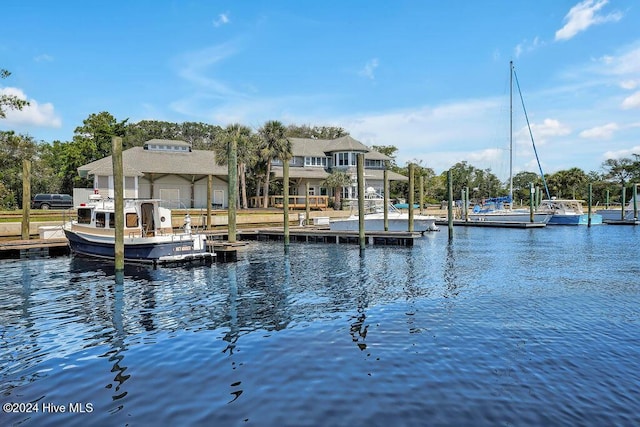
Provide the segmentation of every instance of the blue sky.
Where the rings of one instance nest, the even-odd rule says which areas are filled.
[[[112,1],[107,2],[4,0],[1,6],[0,66],[13,74],[0,82],[0,91],[28,99],[32,105],[21,112],[10,111],[0,123],[0,130],[14,130],[47,142],[72,139],[74,129],[91,114],[107,111],[120,120],[196,121],[225,126],[236,121],[257,129],[269,119],[289,124],[341,126],[365,145],[393,145],[399,148],[397,159],[400,166],[414,160],[441,173],[461,160],[481,169],[489,168],[503,180],[509,172],[509,61],[513,59],[544,173],[575,167],[600,172],[603,160],[640,154],[640,4],[635,0],[509,0],[321,1]],[[538,171],[520,101],[516,94],[514,101],[514,171]]]

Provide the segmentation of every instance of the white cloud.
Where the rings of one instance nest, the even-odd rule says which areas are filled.
[[[514,52],[515,57],[518,58],[524,53],[528,53],[533,51],[541,47],[545,44],[539,37],[535,37],[531,42],[525,39],[515,47]]]
[[[230,21],[228,11],[224,13],[220,14],[217,19],[216,18],[213,22],[214,27],[220,27],[220,26],[228,24]]]
[[[60,128],[62,124],[61,120],[55,112],[53,104],[49,103],[39,104],[35,99],[28,99],[23,91],[17,88],[10,87],[0,88],[0,95],[6,95],[15,96],[23,100],[27,100],[31,104],[26,106],[21,110],[11,110],[6,111],[6,117],[2,121],[2,125],[16,126],[32,126]]]
[[[579,137],[590,139],[611,139],[616,131],[619,130],[618,124],[613,122],[605,125],[601,126],[594,127],[590,129],[587,129],[579,133]]]
[[[377,67],[378,67],[379,63],[378,58],[374,58],[372,59],[366,63],[363,69],[359,71],[358,75],[374,80],[375,78],[374,72]]]
[[[619,21],[622,17],[622,13],[617,11],[611,13],[607,15],[602,15],[598,13],[608,2],[608,0],[585,0],[572,7],[564,19],[565,25],[555,33],[555,40],[567,40],[572,38],[579,33],[586,30],[591,26],[607,22],[612,22]]]
[[[630,158],[634,154],[640,154],[640,146],[636,146],[626,149],[607,151],[602,155],[602,160],[611,159]]]
[[[622,104],[622,108],[626,110],[629,109],[640,108],[640,91],[638,91],[624,99]]]
[[[624,89],[631,90],[635,89],[639,85],[640,81],[634,80],[625,80],[620,83],[620,87]]]
[[[47,54],[42,54],[37,56],[33,59],[37,62],[51,62],[55,59],[53,57]]]
[[[571,133],[571,128],[557,120],[546,118],[541,124],[537,124],[531,123],[531,129],[533,134],[536,139],[544,139],[550,137],[559,136],[563,136],[567,135]]]

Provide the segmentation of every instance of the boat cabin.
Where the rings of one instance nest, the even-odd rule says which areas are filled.
[[[153,237],[166,234],[171,234],[173,231],[170,210],[159,206],[159,200],[125,200],[124,213],[124,229],[125,237]],[[77,210],[78,219],[76,224],[77,228],[97,234],[115,235],[115,220],[114,201],[110,199],[99,199],[95,197],[90,197],[90,202],[79,206]]]

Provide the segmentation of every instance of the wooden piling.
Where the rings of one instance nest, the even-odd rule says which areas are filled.
[[[453,234],[453,191],[452,174],[451,170],[447,171],[448,205],[448,236],[451,241]]]
[[[305,209],[305,220],[304,225],[307,225],[311,224],[310,219],[310,205],[309,201],[310,193],[310,183],[308,180],[306,183],[306,188]]]
[[[591,228],[592,217],[591,219],[592,203],[592,185],[590,182],[588,185],[588,217],[587,226]]]
[[[364,153],[357,153],[357,175],[358,197],[359,233],[359,244],[361,253],[364,251],[366,243],[365,239],[364,204],[365,187],[364,184]]]
[[[114,179],[114,206],[115,222],[114,265],[116,273],[124,271],[124,180],[123,171],[122,148],[122,137],[112,137],[112,163]]]
[[[227,162],[228,168],[228,206],[227,210],[228,214],[228,242],[235,243],[237,239],[237,208],[236,204],[238,188],[237,181],[238,172],[237,171],[237,139],[240,135],[233,134],[228,142],[227,150],[228,158]]]
[[[408,231],[413,233],[414,227],[414,185],[415,165],[411,162],[408,167],[409,174],[409,178],[408,185],[409,186],[408,193]]]
[[[207,180],[207,208],[206,213],[207,217],[206,224],[206,229],[209,230],[211,229],[212,202],[213,182],[213,177],[212,175],[208,175]]]
[[[633,203],[634,209],[633,207],[634,217],[634,221],[637,221],[638,219],[637,197],[637,190],[638,184],[634,184],[633,187],[633,193],[632,197]],[[622,208],[624,212],[625,207],[623,206]]]
[[[534,209],[535,211],[534,204],[534,193],[535,189],[532,181],[530,184],[530,198],[529,202],[530,208],[530,221],[532,224],[535,220]]]
[[[285,253],[288,253],[289,249],[290,242],[289,225],[289,160],[283,160],[283,211],[284,239]]]
[[[23,212],[21,228],[21,236],[23,240],[28,240],[30,237],[30,213],[31,191],[31,160],[24,159],[22,163],[23,168],[22,181],[23,186],[22,203],[22,210]]]
[[[389,227],[388,226],[388,220],[389,198],[389,185],[388,172],[386,168],[383,172],[383,217],[384,231],[388,231]]]
[[[621,208],[622,206],[621,213],[621,220],[624,220],[625,213],[626,197],[626,188],[623,182],[621,192]]]

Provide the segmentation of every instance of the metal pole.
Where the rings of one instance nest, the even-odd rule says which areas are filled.
[[[359,226],[359,243],[360,249],[361,255],[365,248],[365,233],[364,210],[364,153],[357,153],[357,175],[358,197],[358,204]]]
[[[124,182],[123,171],[122,148],[122,137],[112,137],[112,164],[114,176],[114,190],[115,234],[114,253],[115,271],[118,272],[124,271]]]
[[[452,174],[451,170],[448,170],[447,173],[448,200],[448,234],[450,241],[453,237],[453,191]]]
[[[26,159],[22,161],[23,165],[22,183],[23,185],[22,206],[23,214],[21,228],[21,238],[27,241],[30,237],[30,213],[31,191],[31,161]]]

